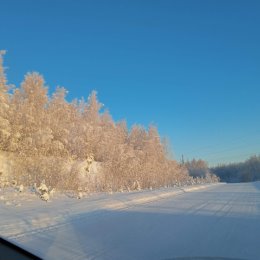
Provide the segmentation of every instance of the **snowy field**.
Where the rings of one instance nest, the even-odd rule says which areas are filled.
[[[32,193],[24,192],[15,196],[13,192],[6,190],[0,191],[0,234],[44,259],[184,259],[249,259],[256,260],[260,258],[260,182],[253,183],[233,184],[216,184],[196,186],[192,187],[125,193],[95,195],[77,200],[66,195],[57,194],[50,202],[43,202]],[[226,257],[224,258],[209,258],[211,257]],[[195,257],[209,257],[207,258],[193,258]]]

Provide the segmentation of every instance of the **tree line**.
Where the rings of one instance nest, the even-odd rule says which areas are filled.
[[[91,179],[85,186],[93,190],[114,190],[136,188],[152,188],[177,185],[194,182],[194,178],[190,177],[187,167],[169,158],[166,146],[160,137],[157,128],[152,125],[147,129],[139,125],[133,125],[129,131],[125,121],[115,122],[107,110],[102,110],[103,105],[99,102],[95,90],[90,94],[87,100],[81,99],[76,99],[71,102],[66,101],[67,90],[62,87],[57,87],[56,91],[49,97],[48,90],[43,77],[38,73],[28,73],[19,87],[12,87],[8,86],[3,64],[3,50],[0,54],[0,151],[8,155],[15,162],[10,177],[29,186],[34,183],[40,184],[43,179],[50,186],[65,189],[80,189],[80,184],[78,177],[79,165],[90,158],[101,165],[99,177]],[[88,175],[89,168],[86,166],[86,175]]]
[[[243,162],[226,164],[223,164],[213,168],[211,168],[211,171],[220,178],[221,181],[234,183],[235,182],[244,182],[259,181],[260,179],[260,155],[255,155],[250,157],[250,158]]]

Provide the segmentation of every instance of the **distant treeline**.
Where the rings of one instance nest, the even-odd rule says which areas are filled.
[[[251,157],[247,160],[243,162],[238,163],[224,164],[210,169],[212,173],[213,173],[219,177],[221,181],[234,183],[235,182],[248,182],[260,180],[260,155],[256,156],[256,155]]]

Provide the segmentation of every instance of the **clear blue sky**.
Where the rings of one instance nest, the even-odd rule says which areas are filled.
[[[43,74],[51,93],[58,84],[69,89],[69,101],[73,98],[87,97],[92,89],[97,89],[100,100],[110,111],[115,120],[126,119],[129,125],[136,123],[147,126],[150,122],[158,126],[160,134],[170,138],[175,157],[178,161],[183,153],[185,159],[202,158],[208,160],[211,165],[223,162],[243,160],[252,154],[260,154],[260,1],[220,0],[182,0],[158,1],[131,0],[127,1],[71,0],[0,0],[0,49],[8,50],[5,61],[9,82],[18,85],[27,71],[37,71]]]

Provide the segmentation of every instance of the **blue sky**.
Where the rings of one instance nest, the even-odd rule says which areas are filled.
[[[175,158],[179,160],[183,153],[185,159],[202,158],[206,160],[212,165],[224,162],[244,160],[249,156],[260,153],[260,1],[220,0],[185,0],[155,1],[133,0],[129,1],[69,0],[1,0],[0,17],[0,48],[8,51],[5,60],[9,82],[18,85],[22,80],[25,73],[29,71],[37,71],[43,74],[51,93],[57,85],[64,86],[69,92],[68,99],[87,97],[93,88],[97,90],[100,101],[108,108],[115,120],[126,119],[129,126],[135,123],[147,126],[151,123],[157,124],[160,134],[170,139]]]

